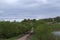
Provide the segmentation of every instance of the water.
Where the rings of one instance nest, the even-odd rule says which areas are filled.
[[[60,36],[60,31],[55,31],[57,32],[52,32],[54,35],[59,36]]]

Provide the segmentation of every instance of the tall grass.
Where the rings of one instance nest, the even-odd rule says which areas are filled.
[[[33,26],[34,30],[34,36],[33,34],[31,40],[55,40],[54,34],[53,36],[51,33],[52,31],[56,31],[60,30],[60,24],[56,23],[51,24],[47,24],[48,20],[47,21],[47,22],[43,20],[34,20],[36,19],[32,20],[26,20],[25,18],[25,20],[21,22],[17,22],[13,21],[15,22],[5,21],[0,21],[0,38],[9,38],[13,37],[24,34],[25,33],[28,31],[30,31]],[[50,19],[49,22],[51,22]],[[31,23],[32,23],[32,24],[31,25]]]
[[[40,22],[38,21],[36,25],[36,28],[34,28],[35,32],[35,34],[29,39],[34,40],[55,40],[55,36],[50,32],[54,31],[51,29],[54,29],[55,26],[57,27],[57,25],[50,25],[46,24],[45,22],[41,22],[40,20]]]
[[[31,24],[25,23],[24,24],[20,22],[16,22],[4,21],[0,21],[0,38],[9,38],[13,37],[24,34],[26,32],[29,30],[30,30],[31,26],[29,25]]]

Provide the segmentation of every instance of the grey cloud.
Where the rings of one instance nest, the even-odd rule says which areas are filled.
[[[45,18],[45,17],[54,17],[54,16],[60,16],[60,5],[59,4],[60,4],[60,0],[48,0],[46,4],[38,2],[36,0],[22,0],[20,2],[18,2],[18,4],[15,5],[8,5],[3,3],[1,4],[1,2],[0,2],[0,10],[3,10],[4,11],[4,13],[0,13],[1,15],[0,15],[0,18],[3,17],[5,18],[6,17],[6,18],[10,18],[11,17],[11,18],[19,18],[19,19],[24,19],[24,18],[36,18],[37,20],[38,18]],[[0,0],[1,1],[1,0]]]

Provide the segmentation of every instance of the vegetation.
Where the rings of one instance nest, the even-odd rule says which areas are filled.
[[[56,36],[55,36],[51,33],[54,31],[60,31],[60,20],[59,22],[60,18],[60,17],[55,17],[57,18],[54,18],[42,19],[36,21],[36,27],[34,28],[35,32],[33,36],[32,34],[32,38],[31,36],[30,40],[56,40]]]
[[[5,21],[0,21],[0,38],[9,38],[13,37],[24,34],[26,32],[30,30],[31,28],[30,24],[27,23],[29,22],[17,22],[13,21],[15,22]]]
[[[31,40],[55,40],[55,36],[50,32],[56,31],[60,31],[60,20],[59,22],[60,18],[60,17],[55,17],[57,18],[50,18],[37,20],[35,19],[32,20],[28,19],[24,19],[23,21],[19,22],[13,21],[15,22],[5,21],[0,21],[0,39],[6,39],[6,40],[10,38],[11,38],[11,40],[15,39],[12,37],[17,37],[18,35],[22,35],[31,30],[32,26],[34,29],[34,33],[30,39]]]

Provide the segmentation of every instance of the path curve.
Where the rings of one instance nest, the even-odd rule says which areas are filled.
[[[33,29],[33,27],[28,35],[27,33],[26,35],[22,37],[17,39],[18,40],[29,40],[29,38],[33,33],[34,32]]]

